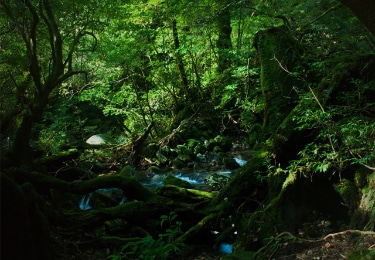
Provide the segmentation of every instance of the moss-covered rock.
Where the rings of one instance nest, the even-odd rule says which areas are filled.
[[[123,167],[119,173],[120,176],[127,178],[136,178],[137,174],[137,173],[132,166],[128,165],[127,165]]]
[[[222,163],[224,164],[225,168],[226,168],[230,170],[234,170],[240,168],[240,166],[235,159],[231,157],[225,156],[226,157],[222,158]]]
[[[221,190],[224,186],[226,186],[230,179],[228,176],[216,173],[214,173],[204,179],[205,184],[211,187],[212,187],[213,190],[217,191]]]
[[[184,188],[193,188],[193,186],[188,182],[180,179],[172,175],[168,175],[163,181],[164,185],[172,185]]]
[[[187,163],[183,161],[179,158],[176,158],[172,160],[172,167],[176,169],[181,169],[187,166]],[[190,157],[186,157],[187,159]],[[187,161],[189,161],[188,159]]]
[[[145,158],[150,158],[155,157],[156,153],[159,149],[159,146],[155,143],[151,143],[147,145],[147,147],[142,150],[142,156],[147,157]]]
[[[229,137],[219,135],[215,137],[214,140],[216,142],[217,146],[219,146],[223,151],[227,152],[231,150],[232,148],[232,142]]]

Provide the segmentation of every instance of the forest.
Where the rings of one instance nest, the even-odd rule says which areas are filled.
[[[0,0],[0,130],[1,234],[1,259],[83,259],[207,260],[288,259],[375,259],[375,2],[371,0],[203,0],[199,1],[177,0]]]

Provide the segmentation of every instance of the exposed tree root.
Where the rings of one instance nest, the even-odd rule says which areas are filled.
[[[257,251],[255,259],[262,259],[266,256],[266,259],[312,259],[312,257],[322,257],[319,259],[346,259],[348,253],[354,250],[373,250],[375,247],[375,232],[371,231],[349,230],[329,234],[322,238],[318,239],[306,239],[295,236],[289,232],[282,232],[272,239],[263,247]],[[359,235],[354,237],[349,235]]]

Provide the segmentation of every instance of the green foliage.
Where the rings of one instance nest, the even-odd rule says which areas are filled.
[[[348,260],[370,260],[375,258],[375,251],[374,249],[370,250],[366,249],[358,249],[350,252],[347,257]]]
[[[163,228],[166,224],[167,228],[165,233],[159,234],[157,239],[155,239],[150,236],[148,236],[136,242],[130,242],[122,246],[118,254],[109,256],[108,258],[113,260],[130,259],[158,260],[164,260],[172,258],[173,256],[181,254],[184,246],[185,248],[185,244],[176,242],[176,238],[182,233],[181,228],[182,222],[176,220],[177,216],[176,212],[171,212],[169,216],[165,215],[161,216],[160,226]]]
[[[318,131],[317,136],[318,140],[308,144],[303,150],[298,153],[300,159],[293,161],[289,167],[290,170],[302,173],[324,173],[330,171],[332,173],[341,171],[350,164],[373,165],[375,159],[374,142],[368,140],[373,140],[375,135],[375,124],[371,118],[358,115],[354,117],[348,109],[338,107],[323,111],[318,108],[315,110],[308,108],[299,116],[294,118],[297,124],[297,130],[310,129]],[[339,120],[334,119],[339,118]]]
[[[217,191],[221,190],[224,186],[226,186],[230,179],[228,176],[216,173],[211,174],[211,175],[204,179],[204,183],[207,185],[211,186],[213,190]]]

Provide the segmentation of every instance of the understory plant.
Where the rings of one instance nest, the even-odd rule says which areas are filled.
[[[310,130],[316,133],[314,142],[309,143],[298,153],[299,159],[290,162],[288,169],[290,173],[308,175],[311,179],[314,173],[328,173],[333,174],[338,173],[341,180],[341,173],[350,165],[360,165],[373,170],[375,163],[374,136],[375,138],[375,123],[363,103],[369,107],[374,103],[361,101],[362,95],[357,96],[358,102],[353,101],[356,94],[351,92],[336,98],[340,99],[341,103],[334,106],[328,106],[324,108],[313,91],[310,89],[314,97],[309,100],[317,102],[310,104],[307,109],[302,109],[298,115],[293,118],[297,125],[297,130]]]
[[[123,245],[117,254],[111,255],[107,258],[114,260],[131,259],[137,259],[152,260],[157,259],[164,260],[172,258],[174,256],[182,254],[182,250],[186,245],[183,243],[176,242],[176,238],[182,233],[181,228],[182,222],[176,220],[177,216],[176,212],[171,212],[169,216],[162,214],[160,224],[161,228],[167,224],[167,229],[164,233],[159,234],[157,239],[155,239],[151,236],[147,236],[137,241],[127,243]]]

